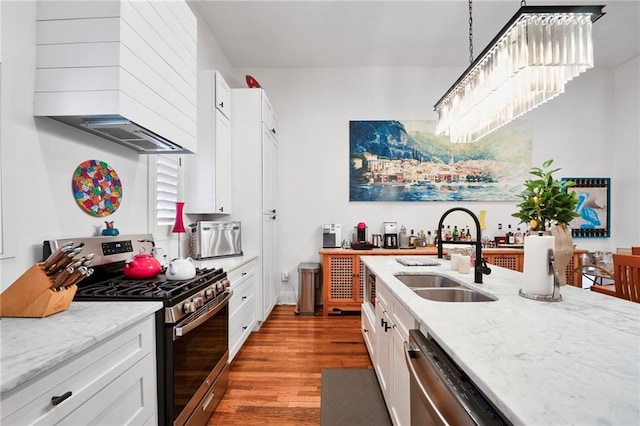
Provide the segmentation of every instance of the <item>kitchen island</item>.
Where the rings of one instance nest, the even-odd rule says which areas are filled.
[[[440,266],[403,266],[392,256],[362,256],[361,261],[376,277],[376,286],[384,286],[415,319],[423,333],[435,339],[504,415],[515,424],[599,424],[640,425],[640,305],[571,286],[561,286],[562,302],[543,302],[526,299],[519,296],[523,274],[491,265],[492,273],[483,277],[484,284],[473,284],[473,275],[451,271],[449,261],[439,258]],[[489,302],[455,303],[430,301],[420,297],[394,276],[399,273],[417,274],[430,272],[444,274],[463,281],[467,285],[499,300]]]

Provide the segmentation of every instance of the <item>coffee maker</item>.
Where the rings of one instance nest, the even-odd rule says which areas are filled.
[[[397,222],[383,222],[383,248],[388,249],[398,249],[398,235]]]

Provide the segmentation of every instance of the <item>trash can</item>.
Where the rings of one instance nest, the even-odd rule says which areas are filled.
[[[304,262],[299,264],[298,268],[299,276],[298,303],[295,312],[300,315],[315,315],[317,299],[316,299],[321,287],[320,272],[320,264],[312,262]]]

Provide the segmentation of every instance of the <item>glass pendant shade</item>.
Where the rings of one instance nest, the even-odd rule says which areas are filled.
[[[438,115],[437,133],[450,136],[451,141],[457,143],[474,142],[486,135],[563,92],[566,83],[581,73],[593,67],[592,23],[604,14],[601,6],[523,6],[503,29],[434,107]]]
[[[172,233],[185,233],[186,231],[184,225],[183,216],[184,202],[176,202],[176,217],[173,229],[172,228]]]

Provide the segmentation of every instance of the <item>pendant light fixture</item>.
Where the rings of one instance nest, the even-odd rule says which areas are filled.
[[[437,134],[450,135],[451,141],[457,143],[474,142],[564,91],[565,83],[593,66],[592,23],[602,16],[604,5],[570,6],[527,6],[523,0],[518,11],[474,61],[473,54],[473,30],[472,1],[469,0],[469,37],[470,65],[453,85],[435,105],[434,109],[438,114]]]

